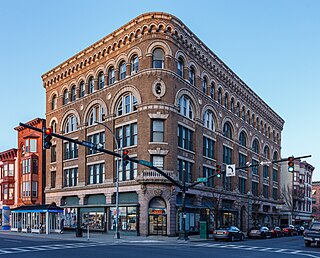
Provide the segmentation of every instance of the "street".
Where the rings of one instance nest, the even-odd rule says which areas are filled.
[[[303,236],[277,238],[264,240],[256,239],[239,242],[216,242],[212,240],[182,241],[177,241],[176,238],[168,238],[166,241],[153,239],[139,239],[139,236],[133,240],[114,240],[94,242],[89,241],[65,240],[58,240],[47,238],[44,236],[40,238],[20,236],[0,235],[0,256],[16,258],[41,257],[51,258],[56,257],[72,257],[77,258],[81,257],[90,258],[95,256],[106,257],[126,257],[130,258],[147,257],[151,256],[156,258],[165,257],[187,257],[193,258],[198,256],[209,257],[238,257],[242,258],[249,257],[275,257],[279,258],[294,257],[307,257],[316,258],[320,257],[320,248],[314,246],[309,248],[304,247]]]

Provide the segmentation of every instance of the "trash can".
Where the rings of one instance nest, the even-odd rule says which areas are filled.
[[[80,228],[76,228],[76,237],[82,237],[83,235],[83,231],[81,227]]]

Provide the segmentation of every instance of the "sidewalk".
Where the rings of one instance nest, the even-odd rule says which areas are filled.
[[[80,242],[78,241],[89,242],[107,242],[111,243],[124,242],[159,242],[178,243],[185,242],[185,240],[178,240],[178,236],[173,237],[163,236],[140,236],[130,235],[120,232],[120,239],[114,239],[114,232],[107,233],[89,232],[89,237],[86,231],[83,232],[83,237],[76,237],[75,231],[67,231],[62,234],[54,233],[48,234],[26,233],[6,231],[0,230],[0,235],[17,236],[24,236],[27,238],[31,237],[38,238],[54,240],[62,240],[75,241]],[[188,241],[193,242],[213,241],[213,238],[205,239],[202,238],[198,235],[190,235]]]

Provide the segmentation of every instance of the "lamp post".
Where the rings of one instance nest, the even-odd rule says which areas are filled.
[[[247,224],[248,222],[247,228],[249,232],[250,218],[250,198],[251,192],[249,191],[247,192],[248,200],[248,213],[247,211],[248,217],[248,221]]]
[[[112,135],[114,139],[116,146],[117,152],[119,155],[118,157],[117,155],[116,173],[116,222],[115,226],[116,228],[116,232],[114,238],[119,239],[120,239],[120,234],[118,224],[119,226],[119,158],[120,158],[122,162],[122,149],[123,148],[119,149],[119,145],[115,135],[111,129],[106,125],[100,122],[96,121],[94,122],[105,127]]]

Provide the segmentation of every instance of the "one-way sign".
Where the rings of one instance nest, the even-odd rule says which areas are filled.
[[[235,175],[235,164],[229,164],[231,165],[226,165],[226,177],[236,176]]]

